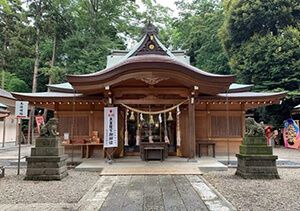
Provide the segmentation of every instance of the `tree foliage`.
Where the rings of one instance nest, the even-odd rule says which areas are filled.
[[[251,83],[255,84],[257,90],[269,90],[280,89],[290,91],[299,90],[300,78],[300,68],[299,64],[300,54],[299,48],[300,44],[300,27],[299,23],[300,17],[300,5],[299,1],[293,1],[277,0],[273,1],[267,0],[253,0],[247,1],[235,0],[227,1],[226,8],[226,17],[223,25],[220,34],[224,48],[229,58],[229,63],[232,69],[237,73],[239,81],[243,83]]]
[[[107,55],[114,49],[125,49],[140,38],[141,29],[146,22],[150,21],[160,29],[159,38],[169,48],[186,50],[191,59],[191,64],[206,71],[222,74],[237,74],[238,81],[242,83],[253,83],[256,90],[278,91],[287,90],[291,98],[281,105],[285,111],[289,111],[291,106],[298,102],[292,99],[299,95],[300,73],[300,23],[300,2],[296,0],[195,0],[191,1],[177,0],[177,6],[180,16],[171,16],[171,10],[158,4],[153,0],[142,0],[138,1],[126,0],[116,0],[112,1],[102,0],[29,0],[25,1],[15,0],[0,0],[0,71],[2,72],[0,80],[4,87],[12,91],[24,91],[32,87],[34,70],[36,74],[38,91],[45,91],[48,83],[64,82],[67,74],[83,74],[97,71],[105,68]],[[259,115],[267,119],[265,112],[271,110],[278,113],[278,108],[273,106],[262,110]],[[269,121],[280,121],[275,117]]]
[[[188,53],[191,59],[192,64],[206,71],[222,74],[230,74],[230,69],[228,65],[228,61],[222,47],[221,42],[218,36],[218,31],[223,23],[224,17],[222,5],[218,1],[212,0],[197,0],[187,4],[186,1],[182,1],[178,2],[178,6],[180,9],[180,18],[174,22],[174,29],[172,33],[174,47],[177,48],[188,49]]]
[[[225,19],[222,27],[219,33],[221,38],[224,49],[229,59],[229,65],[237,74],[239,82],[255,84],[255,90],[271,91],[288,91],[289,97],[282,105],[276,105],[257,110],[257,117],[274,124],[280,125],[284,119],[289,117],[291,108],[299,103],[300,87],[300,52],[299,48],[300,44],[300,2],[296,0],[251,0],[247,1],[239,0],[230,0],[225,2]]]

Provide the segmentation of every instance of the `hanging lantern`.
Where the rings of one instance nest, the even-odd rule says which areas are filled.
[[[134,121],[135,119],[134,112],[132,110],[131,113],[129,120]]]
[[[168,117],[167,121],[173,121],[172,113],[170,111]]]
[[[150,115],[150,119],[149,122],[150,124],[154,124],[154,120],[153,115]]]

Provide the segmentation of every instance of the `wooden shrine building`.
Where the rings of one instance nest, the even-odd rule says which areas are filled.
[[[185,51],[172,51],[168,49],[159,41],[157,29],[149,23],[144,29],[143,37],[131,51],[117,50],[107,57],[107,67],[97,72],[83,75],[71,75],[67,76],[68,83],[47,85],[51,91],[38,93],[12,93],[17,99],[29,101],[34,106],[53,110],[59,121],[59,131],[61,135],[69,134],[69,139],[75,143],[81,142],[87,143],[92,142],[95,137],[100,139],[100,146],[103,139],[104,127],[104,107],[113,106],[118,107],[118,129],[119,133],[118,146],[114,156],[121,156],[140,155],[143,144],[148,143],[160,145],[166,144],[167,155],[190,157],[194,157],[198,151],[197,142],[215,143],[216,155],[227,155],[229,149],[230,154],[237,153],[244,135],[245,112],[250,109],[277,103],[284,97],[286,93],[259,93],[250,91],[252,85],[235,84],[235,75],[219,75],[206,72],[191,65]]]

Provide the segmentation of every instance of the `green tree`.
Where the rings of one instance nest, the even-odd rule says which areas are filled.
[[[2,79],[5,78],[5,81],[3,82],[4,86],[3,89],[8,90],[6,91],[19,92],[26,92],[30,91],[30,89],[26,83],[15,75],[15,74],[4,71],[1,71],[1,76],[0,80],[2,85]],[[3,76],[2,78],[2,74],[5,74],[4,78]]]
[[[30,90],[30,89],[26,83],[22,80],[16,77],[11,79],[10,78],[7,88],[8,91],[17,92],[29,92]]]
[[[266,35],[270,33],[277,35],[281,29],[291,26],[295,27],[298,25],[300,16],[300,4],[298,0],[250,0],[246,1],[240,0],[227,0],[224,4],[226,11],[226,17],[220,33],[221,35],[223,44],[226,51],[229,55],[234,52],[235,49],[240,47],[243,43],[247,41],[256,34],[262,35]]]
[[[263,109],[257,109],[257,116],[278,125],[282,124],[282,120],[290,115],[290,109],[298,103],[300,103],[296,96],[300,96],[300,53],[299,49],[300,43],[300,2],[296,0],[251,0],[247,1],[239,0],[229,0],[225,2],[225,21],[219,33],[222,41],[223,46],[229,59],[230,66],[237,74],[239,82],[255,84],[254,90],[265,91],[278,91],[287,90],[289,95],[288,98],[282,105],[278,106],[274,105]],[[266,118],[267,114],[273,118]]]
[[[299,31],[300,27],[299,23],[300,19],[300,2],[295,0],[288,1],[282,0],[251,0],[247,1],[235,0],[231,0],[226,2],[226,17],[223,25],[220,34],[224,48],[229,58],[229,63],[231,67],[238,75],[239,81],[245,83],[253,83],[258,86],[254,87],[258,90],[272,90],[280,88],[286,90],[291,91],[299,89],[300,77],[299,73],[300,71],[299,60],[300,56],[299,47],[300,42]]]
[[[5,80],[5,76],[4,71],[8,71],[9,69],[9,60],[11,51],[10,47],[10,43],[12,40],[16,35],[16,30],[18,23],[20,20],[21,2],[18,0],[4,0],[0,1],[0,31],[1,29],[0,37],[1,49],[0,53],[1,61],[1,68],[3,72],[1,81],[2,81],[1,87],[4,88]]]
[[[106,63],[106,57],[112,49],[125,48],[124,42],[119,35],[118,27],[122,22],[123,24],[122,15],[128,5],[134,4],[130,1],[123,1],[121,0],[111,1],[89,0],[91,1],[79,0],[75,3],[73,12],[74,32],[69,37],[64,40],[64,47],[63,49],[64,53],[63,58],[63,62],[68,73],[83,73],[94,72],[105,67]]]
[[[230,69],[228,65],[228,61],[222,47],[221,42],[218,36],[218,31],[223,23],[224,17],[222,5],[218,1],[212,0],[196,0],[191,3],[186,3],[186,1],[181,1],[177,3],[180,13],[179,19],[174,21],[174,29],[172,35],[174,47],[178,48],[187,49],[192,64],[206,71],[222,74],[230,74]]]

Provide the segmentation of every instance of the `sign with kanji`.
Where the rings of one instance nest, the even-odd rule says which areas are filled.
[[[16,117],[19,118],[27,118],[28,116],[28,101],[16,101],[15,112]]]
[[[118,108],[116,107],[107,107],[105,108],[104,109],[104,148],[109,148],[118,147]]]

